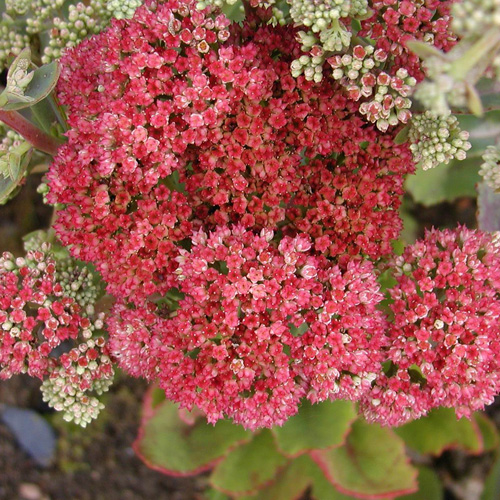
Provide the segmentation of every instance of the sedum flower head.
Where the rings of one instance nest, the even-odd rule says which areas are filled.
[[[482,156],[483,162],[480,167],[479,173],[490,187],[496,191],[500,191],[500,151],[497,145],[489,145],[486,149]]]
[[[466,157],[466,153],[471,147],[471,143],[467,140],[469,137],[469,133],[460,129],[458,120],[454,115],[449,115],[445,117],[438,116],[429,110],[424,113],[413,117],[409,134],[409,139],[411,143],[410,148],[413,154],[415,162],[420,164],[424,170],[430,169],[442,163],[447,164],[454,159],[463,161]]]
[[[59,97],[69,110],[70,122],[69,143],[62,147],[48,175],[50,202],[64,204],[56,224],[59,237],[76,258],[95,263],[112,294],[138,302],[154,293],[164,294],[176,286],[175,259],[183,245],[202,224],[208,229],[230,223],[239,223],[253,231],[288,223],[290,232],[314,227],[318,248],[332,255],[369,255],[377,259],[390,250],[389,240],[397,236],[401,224],[396,211],[403,175],[412,168],[411,162],[401,162],[393,156],[408,158],[408,152],[394,144],[358,115],[358,104],[341,95],[329,80],[315,85],[304,78],[292,79],[288,65],[300,52],[293,28],[265,26],[250,30],[248,25],[232,27],[242,43],[229,39],[229,21],[224,16],[198,10],[191,4],[162,3],[154,12],[148,4],[139,8],[132,19],[114,23],[104,35],[98,35],[67,52],[58,86]],[[331,154],[345,155],[347,165],[338,167],[334,176],[327,172]],[[135,46],[148,32],[169,43],[165,48],[154,37],[139,48]],[[376,160],[358,146],[366,140],[379,154]],[[360,164],[365,176],[353,180],[360,190],[348,184]],[[328,178],[330,185],[316,188],[319,177]],[[352,225],[349,213],[364,207]],[[384,184],[388,193],[377,195]],[[369,197],[363,190],[369,185]]]
[[[241,227],[219,227],[209,234],[200,231],[194,235],[192,250],[182,252],[177,259],[180,290],[184,296],[174,311],[158,309],[154,312],[141,308],[129,309],[123,304],[116,306],[109,320],[112,351],[124,369],[135,374],[142,371],[150,378],[157,378],[167,397],[187,408],[197,405],[206,415],[210,423],[228,417],[250,429],[279,425],[296,412],[301,398],[306,397],[314,402],[342,398],[357,400],[369,389],[378,360],[385,321],[376,308],[382,298],[371,263],[351,262],[345,271],[331,264],[323,257],[311,256],[312,241],[306,236],[284,237],[276,247],[273,231],[263,230],[259,236]]]
[[[500,256],[494,235],[460,227],[454,230],[432,230],[427,232],[424,239],[407,248],[401,256],[396,258],[393,265],[397,284],[390,290],[394,320],[389,330],[389,345],[387,352],[392,366],[378,377],[363,404],[365,414],[369,420],[389,425],[399,425],[413,418],[418,418],[434,407],[442,406],[455,408],[458,417],[467,416],[491,403],[500,389],[500,351],[498,318],[500,313]]]

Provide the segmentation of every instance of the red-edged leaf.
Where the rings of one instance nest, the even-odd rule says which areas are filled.
[[[483,413],[478,412],[474,414],[474,418],[478,426],[481,433],[483,446],[482,447],[482,452],[492,451],[498,448],[499,444],[499,436],[497,428],[495,424]]]
[[[474,420],[469,420],[464,418],[457,420],[454,410],[450,408],[440,408],[430,412],[427,416],[415,421],[409,423],[395,430],[395,431],[406,443],[411,448],[421,453],[426,454],[439,455],[444,451],[448,449],[459,448],[463,449],[470,453],[481,453],[483,449],[482,437],[479,427]]]
[[[444,496],[443,486],[437,474],[431,469],[423,466],[418,468],[418,491],[412,494],[399,497],[397,500],[443,500]]]
[[[308,401],[302,404],[298,414],[292,417],[281,427],[275,427],[272,431],[275,436],[280,451],[287,456],[293,457],[315,449],[324,449],[339,446],[344,442],[353,422],[357,419],[357,415],[353,403],[346,401],[335,401],[311,405]]]
[[[296,500],[302,497],[307,488],[310,486],[312,481],[313,467],[317,467],[308,455],[302,455],[292,461],[282,470],[278,474],[272,484],[259,491],[256,495],[239,497],[239,500]]]
[[[286,457],[279,453],[270,431],[266,429],[254,435],[251,441],[235,448],[216,466],[210,478],[211,485],[218,490],[233,495],[252,495],[264,487],[272,483],[277,476],[278,472],[285,467],[288,461]]]
[[[389,429],[374,425],[370,425],[361,420],[357,420],[353,425],[345,444],[341,447],[325,451],[315,451],[310,454],[329,480],[342,493],[365,499],[381,499],[390,498],[414,492],[417,488],[416,478],[417,472],[410,464],[405,452],[404,442]]]
[[[177,405],[169,401],[159,402],[157,397],[158,391],[152,391],[148,392],[143,411],[143,417],[138,436],[134,444],[134,448],[139,457],[150,467],[163,473],[171,475],[194,475],[211,468],[225,456],[232,447],[250,439],[251,435],[240,426],[235,425],[227,421],[220,421],[214,426],[208,424],[202,419],[198,420],[194,425],[190,425],[180,418]]]

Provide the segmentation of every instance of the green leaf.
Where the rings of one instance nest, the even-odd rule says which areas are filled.
[[[482,452],[486,452],[491,451],[497,449],[500,443],[499,436],[497,428],[493,422],[483,413],[477,412],[473,417],[477,424],[482,438]]]
[[[418,491],[408,495],[398,497],[398,500],[443,500],[444,496],[443,486],[437,474],[431,469],[427,467],[418,466]]]
[[[483,105],[486,110],[500,109],[500,83],[493,79],[483,78],[477,83],[476,88],[481,98]]]
[[[257,494],[249,496],[238,497],[238,500],[290,500],[299,498],[303,495],[305,491],[310,485],[312,480],[311,475],[311,467],[317,467],[308,455],[302,455],[288,464],[284,469],[279,472],[271,485],[260,490]]]
[[[27,73],[26,77],[29,81],[23,90],[16,89],[13,83],[17,81],[14,77],[16,71],[31,63],[31,54],[29,49],[24,49],[16,58],[9,69],[7,86],[0,96],[0,108],[7,111],[18,110],[32,106],[47,97],[54,88],[60,75],[60,64],[56,61],[35,69],[31,73]],[[11,85],[8,84],[10,79]]]
[[[495,192],[486,182],[483,181],[477,184],[478,200],[478,211],[477,218],[478,226],[481,230],[494,232],[500,230],[500,193]]]
[[[452,161],[447,165],[442,164],[425,171],[419,168],[415,175],[409,176],[406,181],[406,187],[413,197],[415,201],[424,205],[428,206],[446,201],[452,202],[459,197],[468,196],[475,197],[475,186],[480,180],[479,171],[479,162],[474,158],[468,158],[462,161]]]
[[[322,449],[340,446],[344,442],[353,422],[357,417],[353,403],[346,401],[336,401],[332,402],[325,402],[313,405],[305,401],[301,406],[298,414],[292,417],[281,427],[276,427],[272,429],[280,451],[287,456],[296,456],[315,449]]]
[[[406,42],[407,48],[414,53],[421,59],[427,59],[432,57],[436,57],[440,59],[445,60],[446,58],[445,54],[438,49],[434,46],[428,43],[421,41],[415,40],[411,40]]]
[[[406,142],[407,142],[410,130],[412,125],[408,124],[400,130],[394,139],[394,143],[397,144],[402,144]]]
[[[430,412],[427,416],[409,423],[394,430],[406,443],[411,448],[422,454],[440,455],[444,451],[448,449],[459,448],[472,453],[480,453],[483,449],[482,439],[479,427],[474,420],[468,420],[464,418],[457,420],[454,410],[450,408],[440,408]]]
[[[242,22],[245,18],[245,14],[242,1],[240,0],[236,0],[236,2],[232,5],[224,2],[222,7],[222,11],[227,18],[234,22]]]
[[[273,481],[277,474],[287,463],[287,459],[279,453],[270,431],[266,429],[254,435],[251,441],[232,450],[215,468],[210,478],[210,482],[213,487],[225,493],[239,495],[253,495],[260,489]]]
[[[134,448],[139,457],[149,466],[154,469],[169,475],[190,475],[197,474],[212,467],[226,455],[230,448],[250,438],[250,433],[228,421],[220,421],[214,426],[207,424],[203,418],[193,425],[189,425],[179,417],[179,411],[177,405],[167,400],[158,404],[156,398],[150,396],[145,402],[144,413],[138,436],[134,444]],[[152,407],[153,400],[157,406]]]
[[[29,166],[33,150],[30,144],[26,142],[22,142],[19,146],[12,148],[6,153],[0,157],[0,205],[5,203],[10,200],[20,186]]]
[[[203,495],[203,499],[206,500],[231,500],[231,497],[223,493],[212,488],[207,489],[209,490],[204,491]]]
[[[315,451],[310,454],[329,480],[343,494],[352,495],[358,498],[377,499],[412,493],[417,490],[416,476],[417,471],[409,464],[409,460],[406,456],[404,442],[389,429],[374,425],[370,425],[361,420],[357,420],[353,425],[345,443],[342,447],[324,451]]]

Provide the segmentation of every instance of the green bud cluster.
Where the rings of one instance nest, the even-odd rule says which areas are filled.
[[[5,6],[7,14],[15,16],[21,16],[27,13],[27,12],[31,7],[34,1],[30,0],[5,0]]]
[[[57,262],[56,273],[56,281],[62,286],[65,295],[74,299],[88,315],[93,313],[93,305],[101,294],[101,290],[97,283],[96,276],[90,271],[88,267],[82,266],[78,266],[75,260],[71,258],[68,258]]]
[[[323,64],[325,60],[324,52],[319,46],[315,46],[309,55],[303,55],[291,62],[291,72],[293,77],[296,78],[302,74],[304,74],[306,80],[320,83],[323,77]],[[299,32],[299,34],[305,32]]]
[[[36,34],[50,28],[51,21],[57,14],[65,2],[65,0],[35,0],[30,3],[29,16],[26,20],[26,31],[30,34]]]
[[[28,35],[16,31],[13,25],[12,19],[9,19],[5,14],[3,19],[0,23],[0,69],[7,67],[7,61],[10,54],[18,55],[25,48],[29,46],[30,41]]]
[[[463,161],[466,157],[466,152],[472,147],[468,141],[469,133],[460,129],[458,120],[455,116],[449,115],[446,117],[439,116],[427,110],[424,114],[418,115],[413,117],[411,127],[409,133],[410,148],[413,154],[415,161],[425,170],[432,168],[442,163],[446,164],[454,159]]]
[[[135,10],[142,4],[142,0],[108,0],[106,7],[109,17],[114,18],[121,19],[125,19],[133,17]]]
[[[500,148],[495,145],[489,145],[486,149],[482,156],[483,162],[480,167],[479,173],[490,187],[496,191],[500,191]]]
[[[70,351],[67,355],[71,362],[55,367],[47,379],[42,382],[41,389],[43,401],[56,410],[63,412],[63,419],[68,422],[72,421],[79,425],[84,427],[97,417],[104,406],[97,397],[108,391],[113,381],[113,372],[109,357],[103,353],[101,348],[105,341],[101,338],[89,338]],[[102,328],[102,316],[87,331],[87,336],[91,336],[98,323]],[[85,354],[91,350],[98,352],[98,357],[89,361]]]
[[[293,77],[297,77],[303,74],[307,80],[318,83],[322,80],[323,74],[323,65],[326,58],[336,52],[345,52],[350,45],[352,36],[351,32],[347,30],[345,26],[337,20],[334,20],[329,28],[322,31],[317,34],[312,31],[299,31],[298,36],[302,45],[301,47],[304,52],[309,52],[309,55],[304,55],[293,61],[291,65],[291,72]]]
[[[315,33],[321,32],[329,29],[333,22],[337,21],[341,18],[361,16],[365,15],[368,11],[368,0],[288,0],[290,7],[290,13],[291,17],[295,23],[308,27]]]
[[[463,0],[453,4],[451,8],[452,21],[451,26],[452,30],[458,35],[464,37],[468,36],[481,35],[486,31],[492,28],[500,28],[500,2],[497,0]]]
[[[53,20],[53,28],[50,32],[50,38],[48,46],[45,49],[42,58],[42,63],[48,63],[55,59],[61,58],[62,50],[75,46],[88,36],[95,34],[102,30],[111,17],[104,13],[102,1],[93,1],[90,6],[86,6],[81,2],[75,5],[70,5],[67,19],[63,19],[56,17]]]

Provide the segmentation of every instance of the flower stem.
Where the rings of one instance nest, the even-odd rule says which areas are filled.
[[[468,73],[486,56],[495,49],[497,48],[500,43],[500,30],[497,28],[493,28],[488,31],[460,57],[455,61],[453,63],[448,74],[458,81],[464,81]]]
[[[37,149],[50,155],[55,156],[59,147],[62,143],[61,141],[41,130],[25,118],[17,111],[10,111],[0,110],[0,120],[19,134]]]

